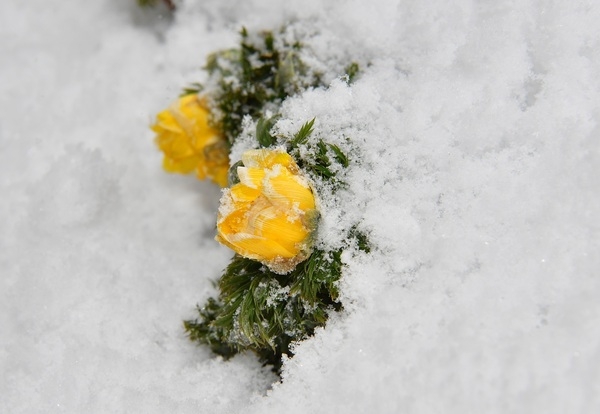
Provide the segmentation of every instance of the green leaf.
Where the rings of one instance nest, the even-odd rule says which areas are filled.
[[[338,295],[337,289],[334,285],[341,276],[342,267],[341,260],[341,251],[327,252],[320,250],[316,250],[307,260],[300,265],[294,282],[289,292],[293,294],[298,293],[302,299],[312,306],[325,299],[326,303],[329,305],[333,304]]]
[[[256,130],[256,137],[261,147],[268,147],[274,144],[276,140],[270,133],[271,129],[276,122],[279,116],[275,116],[265,120],[264,118],[260,118],[257,123]]]
[[[228,186],[230,187],[240,182],[240,179],[238,173],[238,167],[244,166],[243,165],[243,161],[240,160],[235,163],[229,168],[228,173]]]
[[[215,328],[213,322],[222,309],[222,304],[210,297],[204,307],[197,307],[197,309],[200,319],[184,321],[184,327],[190,339],[208,345],[213,352],[226,358],[230,358],[239,351],[236,347],[225,339],[225,333],[223,329]]]
[[[371,249],[371,245],[368,238],[367,234],[359,230],[356,225],[350,229],[349,236],[350,239],[354,239],[359,250],[360,250],[366,253],[370,253]]]
[[[334,153],[334,155],[336,159],[342,166],[346,168],[349,166],[349,162],[348,158],[342,150],[337,146],[333,144],[328,144],[328,145]]]
[[[285,89],[287,85],[291,84],[296,76],[295,63],[297,58],[292,50],[285,55],[284,59],[279,62],[278,68],[275,80],[275,84],[276,88],[281,89]]]
[[[352,83],[359,72],[360,70],[358,63],[354,62],[353,62],[347,66],[345,70],[345,74],[346,80],[348,84]]]
[[[192,94],[196,94],[200,93],[203,89],[203,85],[199,83],[193,83],[189,86],[184,88],[180,96],[181,97]]]
[[[315,120],[317,118],[313,118],[313,119],[305,123],[295,135],[293,139],[289,142],[292,148],[297,148],[298,146],[306,143],[310,135],[312,134]]]
[[[272,32],[265,32],[264,39],[266,50],[271,51],[271,52],[274,51],[274,37]]]
[[[319,175],[324,178],[328,179],[333,177],[334,175],[335,174],[326,167],[325,166],[316,164],[312,166],[312,169]]]

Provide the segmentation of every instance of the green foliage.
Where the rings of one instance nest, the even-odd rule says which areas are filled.
[[[180,96],[181,97],[192,94],[196,94],[200,93],[203,89],[204,88],[202,84],[196,82],[191,84],[190,85],[190,86],[184,88]]]
[[[216,354],[229,358],[240,352],[249,351],[255,352],[263,363],[272,365],[275,372],[281,368],[281,355],[291,356],[290,345],[312,335],[317,327],[325,326],[329,313],[343,309],[339,299],[338,282],[342,275],[342,249],[332,251],[316,248],[308,258],[287,274],[276,274],[257,261],[235,255],[218,281],[219,299],[210,298],[202,307],[197,307],[197,318],[183,322],[190,339],[209,346]],[[208,56],[206,68],[210,76],[207,85],[195,84],[184,90],[184,94],[206,92],[212,110],[212,123],[223,132],[231,145],[241,133],[243,118],[249,116],[256,124],[256,141],[260,147],[270,147],[278,143],[283,144],[303,172],[316,183],[330,183],[324,191],[334,191],[344,184],[338,173],[351,164],[347,154],[338,146],[312,136],[315,128],[315,118],[307,122],[292,137],[274,136],[271,131],[279,117],[277,110],[284,99],[309,87],[322,86],[319,76],[309,71],[299,57],[302,45],[283,32],[264,32],[252,35],[242,28],[240,48],[221,51]],[[366,235],[353,228],[348,232],[345,246],[355,248],[368,252],[370,248]],[[359,71],[358,64],[352,63],[346,69],[346,80],[350,83]],[[243,163],[239,162],[230,167],[229,185],[239,182],[236,169]],[[313,220],[319,220],[316,212]]]
[[[325,86],[319,74],[312,71],[300,58],[302,44],[287,33],[284,28],[278,31],[266,31],[258,33],[250,33],[242,27],[239,47],[223,50],[209,55],[205,67],[210,76],[206,86],[196,83],[184,89],[182,95],[207,91],[212,109],[212,124],[223,132],[229,143],[233,143],[242,131],[242,121],[247,115],[253,120],[270,119],[269,111],[276,111],[285,98],[312,87]],[[261,130],[268,134],[256,134],[261,146],[267,147],[275,142],[268,133],[273,124],[262,120]],[[359,71],[359,65],[353,61],[345,69],[345,78],[349,84],[354,80]],[[300,145],[305,137],[310,135],[311,129],[300,133],[293,145]],[[139,0],[140,4],[153,4],[158,0]]]
[[[158,0],[137,0],[139,6],[144,7],[156,6],[159,2]],[[162,0],[160,1],[166,5],[168,9],[173,10],[175,9],[175,5],[172,0]]]
[[[327,144],[332,151],[333,151],[336,161],[340,164],[346,169],[349,165],[349,160],[345,153],[337,146],[333,144]]]
[[[299,145],[303,145],[307,143],[309,136],[312,134],[315,120],[314,117],[312,120],[304,124],[301,128],[295,135],[289,144],[290,148],[294,149],[298,147]]]
[[[320,139],[314,143],[308,141],[314,129],[315,117],[313,119],[305,123],[293,137],[287,141],[287,149],[290,154],[294,156],[299,166],[313,177],[332,182],[338,188],[341,182],[337,176],[336,169],[332,168],[333,164],[331,156],[336,163],[345,168],[349,167],[349,158],[338,146],[324,141]],[[299,147],[304,147],[305,151],[301,152]]]
[[[359,72],[360,70],[358,63],[354,62],[353,62],[347,66],[345,70],[345,74],[347,81],[348,84],[352,83]]]
[[[216,87],[211,97],[213,107],[219,110],[215,112],[213,122],[224,134],[232,144],[242,131],[242,121],[245,116],[250,116],[254,121],[266,116],[266,111],[277,107],[285,98],[309,87],[321,85],[319,77],[309,72],[299,56],[301,44],[295,41],[288,41],[288,36],[284,36],[283,30],[279,32],[266,31],[258,34],[251,34],[244,28],[240,32],[241,40],[239,48],[222,51],[209,56],[205,67]],[[267,146],[261,142],[261,146]]]
[[[238,175],[237,168],[244,165],[242,160],[239,160],[230,167],[228,173],[228,185],[231,186],[236,184],[240,182],[239,176]]]
[[[330,170],[331,162],[328,155],[328,146],[323,140],[319,140],[316,145],[316,150],[314,153],[314,157],[313,162],[306,162],[306,168],[310,171],[315,175],[325,179],[332,179],[335,174]]]
[[[291,356],[290,343],[310,337],[317,327],[324,326],[330,312],[340,310],[338,282],[342,274],[342,250],[327,251],[322,249],[315,249],[307,260],[300,263],[290,273],[282,275],[273,272],[257,261],[235,255],[218,282],[220,294],[218,300],[210,298],[203,307],[199,307],[197,319],[184,322],[185,328],[192,340],[208,345],[215,353],[227,358],[244,351],[254,351],[264,363],[273,365],[275,372],[280,368],[282,354]],[[294,136],[288,140],[288,148],[302,169],[330,182],[337,182],[336,173],[330,168],[335,161],[344,167],[348,167],[348,158],[338,147],[320,140],[309,140],[314,128],[315,118],[304,124]],[[263,147],[275,144],[275,139],[269,132],[276,119],[262,119],[257,122],[256,138]],[[347,246],[355,245],[362,250],[368,251],[367,237],[354,228],[348,233]],[[230,172],[230,183],[238,180],[236,173],[238,163],[233,166]],[[300,146],[307,150],[301,157]],[[318,220],[318,214],[311,219]]]
[[[184,322],[185,329],[192,340],[208,345],[216,353],[228,358],[239,352],[249,350],[255,352],[263,362],[271,364],[278,370],[283,353],[291,356],[290,343],[312,335],[315,328],[325,324],[328,312],[341,309],[341,305],[337,300],[338,292],[336,284],[342,273],[341,251],[327,252],[316,249],[309,259],[298,265],[291,273],[284,275],[275,274],[258,262],[236,255],[225,271],[218,284],[220,291],[219,301],[210,298],[203,308],[198,308],[198,319]]]
[[[269,147],[275,143],[275,139],[270,133],[270,131],[273,126],[278,118],[278,116],[275,116],[268,119],[260,118],[257,123],[256,130],[256,138],[259,143],[261,147]]]
[[[223,329],[213,325],[213,323],[220,313],[222,306],[219,302],[212,298],[209,298],[206,304],[202,308],[198,307],[197,308],[201,322],[195,321],[184,321],[184,328],[188,333],[191,340],[203,343],[209,346],[213,352],[226,358],[233,356],[238,351],[222,340],[225,333]]]
[[[351,240],[355,240],[357,249],[366,253],[371,253],[371,246],[368,237],[365,233],[358,230],[357,226],[353,226],[350,230],[349,237]]]

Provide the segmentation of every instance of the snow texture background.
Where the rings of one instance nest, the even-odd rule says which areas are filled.
[[[183,0],[174,19],[137,9],[133,1],[3,0],[0,9],[0,413],[219,413],[442,412],[531,413],[600,412],[600,59],[600,6],[592,1],[363,1]],[[194,305],[216,293],[212,284],[232,254],[212,240],[220,190],[209,183],[163,173],[149,127],[155,114],[176,97],[182,87],[205,76],[200,69],[208,52],[236,45],[239,27],[271,29],[291,20],[305,20],[325,29],[312,44],[331,65],[349,54],[370,63],[351,87],[335,79],[329,89],[309,91],[286,102],[284,110],[291,125],[317,116],[317,132],[326,136],[350,135],[357,148],[347,203],[324,213],[323,234],[335,233],[336,220],[359,219],[377,248],[368,258],[347,256],[342,289],[345,312],[333,315],[326,328],[296,347],[296,356],[286,362],[281,384],[249,354],[224,362],[186,340],[181,321],[194,315]]]

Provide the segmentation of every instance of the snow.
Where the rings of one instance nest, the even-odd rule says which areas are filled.
[[[600,154],[598,121],[600,116],[600,6],[588,1],[421,2],[404,0],[307,2],[188,0],[181,3],[175,18],[137,9],[133,1],[3,1],[0,6],[0,350],[0,413],[145,412],[210,413],[441,412],[595,412],[600,410],[600,220]],[[316,116],[315,133],[343,146],[351,138],[350,189],[341,195],[342,204],[325,202],[321,236],[332,243],[345,225],[358,220],[375,247],[371,255],[346,254],[341,291],[345,312],[333,315],[325,328],[295,347],[296,355],[285,363],[282,383],[250,354],[225,362],[185,339],[181,320],[194,316],[194,305],[216,293],[212,284],[232,254],[213,240],[220,190],[210,183],[163,173],[148,124],[189,83],[203,79],[201,68],[207,53],[235,45],[242,24],[250,30],[276,27],[291,19],[323,30],[310,41],[319,65],[334,72],[348,55],[368,64],[352,86],[333,78],[331,88],[311,90],[286,101],[278,128],[291,131]]]

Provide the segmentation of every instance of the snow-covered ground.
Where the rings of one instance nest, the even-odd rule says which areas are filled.
[[[310,0],[183,0],[173,21],[136,8],[134,0],[3,0],[0,4],[0,413],[363,413],[591,413],[600,411],[600,30],[600,6],[591,0],[522,1]],[[250,354],[225,362],[185,339],[181,321],[194,315],[194,305],[217,293],[212,285],[232,253],[212,240],[220,190],[208,182],[163,173],[148,125],[185,85],[204,76],[200,69],[208,52],[236,45],[239,27],[274,29],[289,20],[304,21],[323,29],[312,45],[327,65],[349,56],[370,64],[351,87],[336,80],[328,90],[310,91],[285,103],[286,119],[302,122],[316,115],[319,133],[351,135],[361,159],[351,170],[351,196],[341,215],[361,220],[377,249],[365,260],[348,256],[342,287],[345,312],[332,316],[326,328],[296,347],[296,356],[286,362],[281,383]],[[324,216],[324,229],[334,228],[339,210]]]

